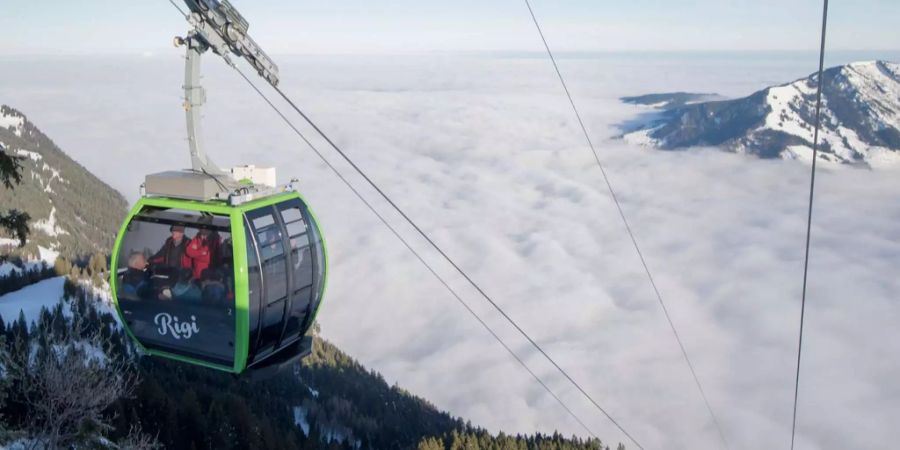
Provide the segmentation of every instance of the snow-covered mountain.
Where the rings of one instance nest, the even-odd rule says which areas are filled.
[[[0,186],[0,210],[16,209],[27,212],[31,217],[28,244],[22,249],[16,249],[18,242],[10,236],[0,235],[0,255],[18,253],[28,259],[42,259],[51,265],[59,254],[71,258],[109,251],[120,223],[126,211],[126,201],[122,196],[64,153],[22,113],[4,104],[0,109],[0,150],[17,157],[22,167],[22,181],[11,189]]]
[[[695,146],[716,146],[731,151],[756,155],[764,158],[811,159],[814,123],[817,74],[790,83],[761,90],[745,98],[689,104],[660,112],[657,117],[634,130],[626,130],[625,141],[667,149],[677,149]],[[874,166],[900,166],[900,64],[882,61],[868,61],[829,68],[823,73],[822,124],[820,132],[820,158],[827,161]]]

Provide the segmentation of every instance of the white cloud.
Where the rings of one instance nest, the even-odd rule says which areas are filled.
[[[648,448],[718,448],[716,435],[672,336],[548,62],[540,59],[422,58],[321,58],[282,60],[283,87],[528,331],[603,405]],[[736,95],[809,74],[808,64],[785,60],[756,65],[744,60],[648,60],[615,56],[597,60],[564,60],[562,66],[681,335],[734,448],[771,447],[789,440],[809,168],[798,162],[758,160],[714,151],[658,152],[607,139],[638,109],[617,103],[617,96],[678,89]],[[326,336],[387,379],[493,431],[524,432],[560,430],[580,434],[579,428],[356,200],[235,77],[216,61],[209,63],[207,139],[211,156],[223,166],[238,163],[277,164],[282,181],[295,174],[325,228],[332,258],[329,294],[320,317]],[[900,204],[895,200],[900,181],[895,172],[823,168],[818,179],[799,418],[800,449],[878,448],[900,437],[890,418],[900,415],[900,397],[892,387],[900,371],[896,265],[900,259]],[[0,99],[21,109],[70,154],[134,199],[142,174],[188,164],[180,104],[181,67],[178,59],[1,62]],[[611,443],[625,440],[419,240],[412,241],[595,430]]]

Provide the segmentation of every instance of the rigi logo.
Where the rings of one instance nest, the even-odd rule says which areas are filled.
[[[191,322],[184,321],[184,322],[179,321],[179,317],[164,312],[156,315],[154,321],[158,328],[157,332],[161,335],[170,335],[176,339],[189,339],[194,335],[199,333],[199,328],[196,322],[196,318],[194,315],[190,316]]]

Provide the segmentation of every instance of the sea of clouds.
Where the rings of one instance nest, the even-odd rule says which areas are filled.
[[[282,87],[514,318],[646,448],[720,449],[717,434],[549,62],[538,55],[434,55],[394,57],[281,57]],[[738,96],[806,76],[815,69],[815,55],[711,55],[615,54],[564,58],[560,63],[611,180],[732,449],[787,447],[790,433],[810,167],[798,162],[756,159],[707,149],[667,152],[629,146],[614,138],[620,125],[644,110],[618,102],[620,96],[679,90]],[[508,432],[560,431],[585,435],[582,430],[236,76],[211,57],[207,67],[206,149],[223,166],[245,163],[277,166],[281,182],[295,176],[326,232],[331,260],[327,298],[319,317],[326,337],[387,379],[476,424]],[[882,448],[898,440],[900,353],[900,177],[897,172],[822,166],[818,173],[798,422],[798,449]],[[144,173],[189,165],[181,105],[182,61],[173,53],[151,57],[0,58],[0,101],[20,109],[74,158],[134,201]],[[363,192],[511,346],[608,443],[629,442],[519,336],[367,188]],[[347,168],[316,138],[312,139],[340,168]]]

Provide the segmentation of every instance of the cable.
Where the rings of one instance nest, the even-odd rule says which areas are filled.
[[[206,171],[205,169],[201,168],[200,170],[196,170],[192,169],[191,171],[197,173],[201,173],[213,179],[220,188],[225,192],[231,192],[231,189],[221,182],[218,177]],[[190,16],[172,0],[168,0],[170,4],[177,9],[182,16],[187,19]],[[230,60],[226,58],[226,62],[233,66]]]
[[[424,239],[472,286],[478,291],[480,295],[484,298],[540,353],[584,396],[624,434],[641,449],[644,448],[597,402],[529,335],[519,326],[517,322],[508,315],[503,308],[499,305],[439,246],[435,243],[431,237],[427,234],[370,178],[300,109],[296,106],[292,100],[277,87],[273,87],[281,96],[313,129],[331,145],[355,171],[393,207],[418,233]]]
[[[684,359],[691,373],[705,405],[714,423],[720,437],[726,448],[728,444],[721,426],[704,391],[701,383],[688,354],[660,293],[634,234],[626,217],[597,151],[591,139],[560,70],[553,54],[529,1],[525,0],[526,5],[564,90],[586,140],[591,150],[615,205],[626,229],[654,292],[679,346]]]
[[[252,88],[283,120],[355,195],[392,233],[402,243],[453,296],[501,345],[579,424],[590,435],[596,439],[598,438],[579,416],[574,413],[562,400],[505,342],[460,296],[407,241],[399,233],[362,195],[343,175],[296,127],[246,75],[238,67],[231,65]]]
[[[823,0],[823,9],[817,85],[814,135],[813,144],[813,157],[811,170],[809,200],[806,235],[801,307],[796,370],[791,439],[791,450],[794,449],[795,440],[801,357],[803,340],[804,321],[807,290],[808,271],[811,235],[811,229],[815,182],[818,140],[820,125],[821,103],[823,80],[828,4],[828,0]]]
[[[190,169],[190,172],[201,174],[207,176],[216,182],[216,183],[224,192],[229,193],[233,190],[227,186],[220,181],[215,175],[209,173],[205,169],[201,168],[200,170]]]
[[[179,12],[184,18],[188,18],[189,17],[179,5],[174,2],[174,0],[168,0]]]
[[[277,86],[272,85],[273,89],[348,163],[375,190],[459,273],[522,335],[527,339],[529,343],[551,363],[584,396],[626,436],[639,448],[643,450],[642,446],[603,408],[535,341],[452,259],[441,248],[358,166]],[[251,85],[281,116],[281,114],[251,81]],[[307,144],[311,146],[308,140],[282,115],[283,119],[300,135]],[[249,82],[248,78],[227,59],[225,60],[238,71],[245,80]],[[397,233],[391,228],[395,235],[399,237],[399,233]],[[401,239],[408,248],[410,247]],[[333,166],[327,164],[334,170]]]

